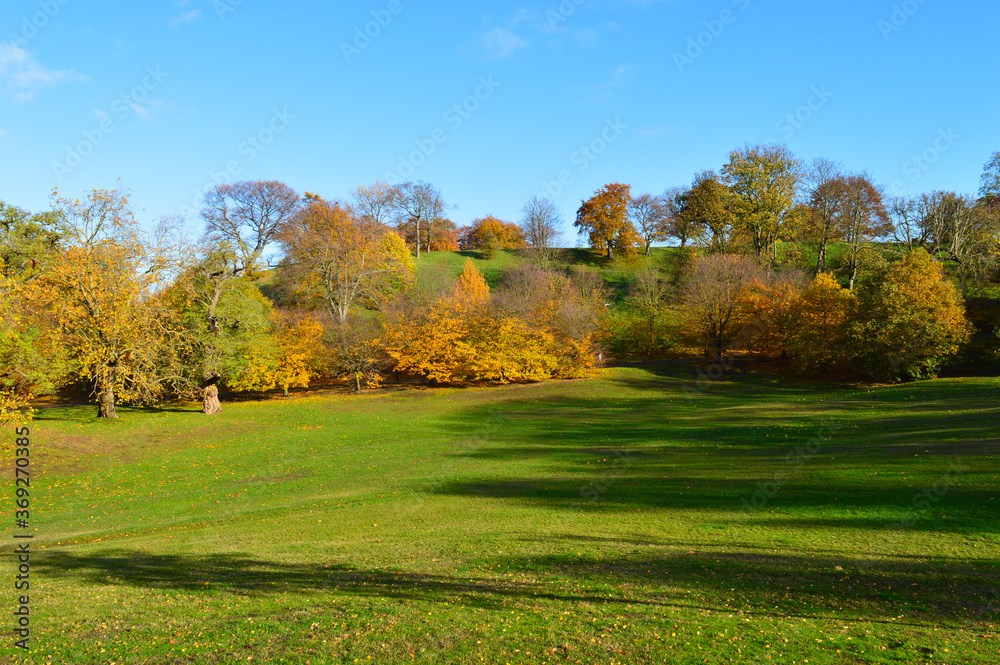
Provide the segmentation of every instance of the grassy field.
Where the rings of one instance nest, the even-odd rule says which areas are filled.
[[[33,428],[32,650],[27,656],[10,647],[14,591],[8,586],[0,663],[492,663],[1000,663],[1000,440],[1000,386],[996,379],[955,379],[875,389],[795,383],[762,374],[735,371],[713,380],[682,363],[650,369],[608,369],[594,380],[487,389],[408,390],[358,396],[322,394],[227,405],[223,415],[209,419],[184,406],[120,411],[120,422],[96,422],[92,407],[43,410]],[[13,435],[9,435],[4,477],[11,478]],[[4,547],[3,567],[13,577],[12,548]],[[3,500],[13,504],[11,479]]]

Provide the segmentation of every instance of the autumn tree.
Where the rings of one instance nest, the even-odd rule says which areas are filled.
[[[805,173],[806,195],[805,209],[801,219],[801,234],[804,241],[816,247],[817,255],[815,274],[828,271],[828,249],[831,243],[840,240],[840,227],[838,223],[838,215],[842,208],[842,199],[846,191],[843,171],[839,164],[827,159],[818,158],[810,166]]]
[[[852,314],[855,302],[854,296],[840,285],[830,272],[820,272],[792,306],[792,317],[795,325],[793,334],[788,345],[795,363],[799,370],[806,373],[832,372],[847,366],[850,361],[846,339],[847,325]]]
[[[799,320],[796,306],[808,282],[804,274],[794,270],[780,273],[771,271],[759,272],[748,288],[743,306],[744,334],[753,350],[772,357],[788,358],[790,346],[798,330]]]
[[[676,240],[682,250],[702,240],[706,230],[706,226],[698,221],[691,215],[683,215],[685,197],[688,191],[681,187],[673,187],[668,189],[659,197],[664,207],[665,217],[664,221],[666,238]]]
[[[838,199],[836,215],[838,233],[847,244],[846,264],[849,282],[849,289],[853,291],[869,243],[891,233],[892,227],[888,212],[885,206],[883,189],[873,183],[867,174],[844,176],[839,185],[842,189]]]
[[[934,376],[948,359],[956,354],[970,340],[972,328],[965,316],[964,304],[955,286],[943,276],[942,266],[922,249],[917,249],[900,260],[883,268],[861,283],[856,291],[857,303],[848,331],[849,346],[854,350],[857,367],[874,378],[897,381],[906,378],[916,379]]]
[[[707,356],[710,350],[718,357],[723,355],[737,340],[742,329],[745,304],[749,289],[758,273],[755,263],[748,257],[729,254],[714,254],[696,258],[681,288],[681,313],[683,330],[690,341],[705,350]]]
[[[785,146],[770,145],[749,147],[731,152],[729,163],[721,169],[732,196],[730,210],[736,230],[745,237],[759,260],[776,261],[776,244],[793,208],[799,176],[799,164]]]
[[[277,388],[282,389],[284,397],[288,397],[290,388],[307,388],[314,377],[318,375],[324,329],[317,317],[308,312],[291,310],[272,310],[268,318],[271,325],[270,334],[258,336],[255,343],[247,347],[246,368],[230,380],[229,385],[233,390],[262,392]]]
[[[521,227],[516,224],[505,222],[489,214],[489,216],[474,220],[470,226],[461,230],[459,238],[459,248],[465,250],[482,250],[490,246],[494,249],[516,250],[527,248],[527,242]]]
[[[562,221],[562,215],[558,208],[551,199],[537,196],[527,202],[522,210],[521,228],[527,242],[531,245],[533,255],[540,264],[544,265],[551,261],[556,242],[559,238]]]
[[[360,305],[376,310],[391,292],[403,287],[412,280],[415,268],[402,239],[386,227],[364,218],[358,219],[351,208],[337,202],[328,202],[313,194],[294,218],[288,222],[279,237],[286,254],[287,277],[295,281],[305,300],[323,308],[342,324],[347,320],[352,307]]]
[[[243,181],[232,184],[222,184],[206,194],[201,214],[206,223],[207,237],[213,241],[232,247],[238,255],[238,271],[252,276],[258,270],[265,251],[282,229],[293,217],[299,206],[299,198],[293,189],[278,181]]]
[[[117,190],[93,190],[83,199],[68,199],[55,194],[55,207],[65,224],[63,250],[42,277],[55,295],[55,316],[69,352],[70,369],[75,375],[91,384],[99,404],[98,417],[115,418],[117,401],[150,402],[163,392],[162,354],[177,339],[170,315],[156,293],[167,278],[171,265],[166,251],[141,231],[134,217],[127,191]]]
[[[58,323],[54,316],[54,294],[47,288],[43,277],[61,250],[61,221],[56,213],[31,214],[27,211],[0,202],[0,423],[18,420],[30,415],[28,405],[34,397],[52,393],[65,381],[67,369],[65,348],[60,337]]]
[[[683,229],[683,233],[692,240],[702,236],[706,237],[709,249],[716,253],[730,253],[735,247],[734,218],[731,212],[731,203],[733,199],[728,187],[711,170],[697,174],[691,188],[680,194],[677,198],[678,229]],[[701,233],[693,232],[697,228],[704,229]]]
[[[613,182],[597,191],[591,199],[584,201],[578,211],[574,225],[581,231],[589,234],[591,248],[603,250],[607,258],[613,259],[616,251],[625,256],[633,256],[640,241],[638,234],[629,217],[629,206],[631,201],[630,186]]]
[[[652,244],[666,240],[668,236],[668,223],[670,219],[670,208],[671,202],[665,201],[660,197],[649,194],[643,194],[632,199],[629,204],[629,217],[641,240],[644,248],[644,255],[649,257]]]
[[[475,351],[468,339],[470,328],[475,318],[482,315],[489,303],[489,287],[471,260],[467,260],[462,273],[451,289],[437,297],[427,308],[409,308],[402,304],[386,309],[384,345],[387,354],[393,360],[398,371],[425,376],[435,382],[449,383],[466,379]]]
[[[375,388],[381,385],[383,374],[390,362],[383,348],[381,326],[368,317],[357,317],[343,323],[333,321],[326,329],[324,334],[325,360],[325,371],[336,378],[349,378],[354,382],[356,392],[361,392],[363,383],[370,388]]]

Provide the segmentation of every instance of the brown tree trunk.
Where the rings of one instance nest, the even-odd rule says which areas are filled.
[[[102,389],[99,400],[98,418],[118,419],[115,408],[115,397],[113,385],[109,384]]]
[[[214,384],[204,388],[204,404],[203,413],[207,415],[212,415],[220,413],[222,410],[218,394],[218,387]]]
[[[360,374],[356,372],[355,374],[356,386],[356,392],[359,393],[362,391],[360,379]]]

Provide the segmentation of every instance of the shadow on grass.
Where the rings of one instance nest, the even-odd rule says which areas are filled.
[[[834,617],[854,619],[900,623],[930,619],[994,620],[999,614],[995,595],[1000,583],[996,560],[956,562],[941,560],[909,561],[866,561],[798,556],[771,556],[753,553],[682,553],[610,557],[551,554],[539,557],[490,558],[492,568],[544,580],[540,583],[494,579],[474,579],[398,571],[362,569],[345,564],[322,566],[270,562],[239,555],[159,555],[127,551],[83,555],[53,550],[38,562],[42,574],[56,578],[75,578],[87,584],[259,595],[286,593],[333,593],[463,604],[491,609],[515,602],[556,602],[658,606],[768,616]]]
[[[475,478],[452,479],[434,489],[441,495],[484,497],[568,510],[582,505],[591,512],[633,511],[637,508],[716,509],[732,513],[734,523],[762,484],[768,487],[767,510],[780,508],[791,526],[876,530],[916,515],[915,530],[971,533],[995,531],[996,489],[991,479],[1000,469],[1000,440],[995,429],[1000,413],[992,387],[946,382],[893,387],[876,391],[803,389],[770,377],[739,373],[690,404],[679,390],[678,368],[669,365],[645,371],[624,371],[618,381],[628,389],[619,396],[559,395],[542,400],[511,400],[504,403],[502,417],[489,439],[458,456],[497,464]],[[441,424],[451,433],[470,422],[485,422],[496,406],[466,408]],[[914,501],[915,494],[934,489],[924,511]],[[519,473],[510,473],[510,462],[522,462]]]

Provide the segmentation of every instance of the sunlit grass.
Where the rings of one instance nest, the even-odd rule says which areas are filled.
[[[792,383],[766,375],[733,373],[692,393],[693,367],[673,366],[663,370],[609,370],[596,380],[486,389],[440,389],[353,396],[334,394],[227,404],[223,415],[210,419],[183,405],[148,411],[122,409],[120,422],[97,422],[90,407],[41,411],[34,433],[33,647],[27,659],[5,642],[1,658],[28,663],[424,663],[920,663],[994,663],[1000,659],[1000,536],[998,530],[1000,387],[995,379],[955,379],[871,390]]]

